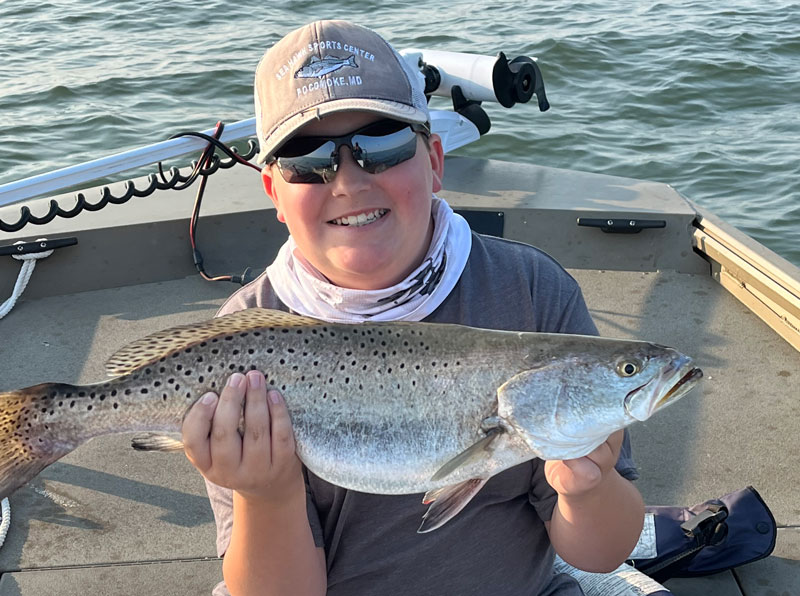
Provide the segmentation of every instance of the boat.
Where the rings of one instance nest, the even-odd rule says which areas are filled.
[[[442,196],[479,231],[538,246],[556,258],[578,280],[602,336],[643,339],[675,347],[694,357],[705,373],[704,388],[632,430],[633,449],[642,477],[636,482],[648,505],[692,505],[752,484],[763,497],[778,521],[777,544],[770,557],[709,577],[671,580],[666,584],[679,596],[800,594],[800,464],[800,390],[800,269],[664,183],[527,164],[447,155]],[[178,191],[166,189],[123,201],[109,199],[134,194],[125,182],[102,184],[87,182],[126,169],[205,147],[204,139],[183,138],[0,188],[0,251],[0,298],[13,295],[22,264],[12,254],[54,251],[38,260],[18,303],[0,322],[0,391],[52,380],[81,384],[104,379],[104,360],[131,341],[167,327],[209,319],[237,285],[208,281],[197,274],[188,231],[197,186]],[[0,553],[0,596],[161,593],[206,595],[221,576],[221,560],[216,557],[214,523],[202,479],[182,454],[134,452],[129,434],[99,437],[60,460],[11,496],[11,525]],[[219,167],[208,180],[196,235],[207,273],[249,277],[270,263],[287,234],[263,192],[259,176],[245,167]],[[451,133],[450,149],[477,137],[470,124],[457,112],[438,113],[439,130]],[[88,205],[73,217],[54,217],[45,224],[16,226],[52,211],[51,199],[69,212],[77,187]],[[222,140],[252,135],[252,120],[226,127]],[[153,186],[152,180],[140,176],[132,181],[135,190]],[[93,211],[102,196],[109,206]]]

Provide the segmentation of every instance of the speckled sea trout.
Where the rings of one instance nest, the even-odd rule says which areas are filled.
[[[169,329],[134,342],[111,357],[106,368],[113,379],[84,387],[50,382],[0,395],[0,497],[10,494],[46,467],[90,439],[103,434],[134,431],[179,431],[184,412],[205,392],[220,389],[233,371],[262,370],[271,386],[282,390],[290,412],[300,458],[311,471],[331,483],[358,491],[382,494],[426,493],[423,502],[430,505],[420,531],[435,529],[457,514],[493,474],[533,458],[568,459],[588,454],[614,432],[676,401],[694,386],[703,373],[687,357],[670,348],[644,342],[573,335],[482,330],[458,325],[398,322],[349,325],[329,323],[272,310],[250,309],[205,322]]]

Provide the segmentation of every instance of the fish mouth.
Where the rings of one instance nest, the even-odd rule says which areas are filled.
[[[627,413],[637,420],[645,420],[657,411],[678,400],[689,392],[703,376],[702,370],[694,366],[690,358],[684,356],[669,363],[660,374],[652,378],[645,383],[631,390],[624,399],[624,406]],[[634,398],[641,392],[652,386],[652,396],[662,395],[657,399],[652,399],[648,408],[640,399],[638,406],[634,404]]]
[[[693,367],[687,372],[676,382],[672,386],[662,398],[655,403],[654,411],[659,409],[680,398],[693,388],[696,383],[704,376],[701,368]]]

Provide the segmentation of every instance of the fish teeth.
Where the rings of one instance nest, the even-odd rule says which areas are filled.
[[[358,214],[357,216],[348,216],[335,219],[330,222],[337,225],[358,227],[375,221],[380,218],[389,211],[385,209],[377,209],[371,212]]]

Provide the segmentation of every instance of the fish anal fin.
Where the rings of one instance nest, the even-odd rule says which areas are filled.
[[[154,433],[146,433],[148,434],[138,435],[132,438],[131,445],[135,450],[142,451],[152,451],[171,452],[184,450],[184,445],[182,441],[175,437],[167,435]]]
[[[423,517],[418,533],[426,533],[438,529],[459,513],[465,507],[487,482],[489,478],[473,478],[460,483],[427,492],[423,500],[424,505],[430,503],[430,507]]]
[[[443,479],[459,468],[488,458],[491,454],[490,447],[493,442],[503,431],[500,427],[490,429],[484,437],[450,460],[443,465],[433,476],[430,480],[437,481]]]
[[[206,321],[179,326],[160,331],[128,344],[113,355],[106,364],[106,371],[111,376],[117,376],[129,373],[143,366],[156,362],[167,354],[197,345],[217,337],[268,327],[278,328],[312,326],[324,324],[320,321],[312,318],[270,309],[253,308],[240,311]]]

